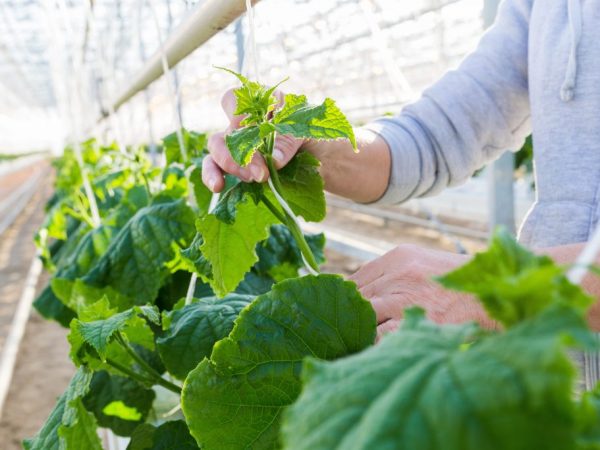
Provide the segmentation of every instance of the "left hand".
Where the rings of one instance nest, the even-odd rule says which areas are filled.
[[[436,323],[460,323],[477,320],[483,327],[494,328],[493,321],[488,318],[481,304],[470,295],[446,290],[436,282],[432,278],[449,272],[467,262],[468,256],[423,248],[412,245],[400,245],[381,257],[365,265],[349,278],[356,283],[363,296],[370,300],[376,313],[379,339],[386,333],[396,329],[402,317],[403,310],[412,306],[418,306],[424,309],[428,318]]]

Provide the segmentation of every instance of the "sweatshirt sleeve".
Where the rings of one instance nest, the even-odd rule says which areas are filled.
[[[365,127],[381,136],[390,147],[392,164],[389,187],[378,203],[400,203],[412,198],[435,194],[443,189],[466,181],[474,172],[509,149],[518,150],[531,130],[528,91],[528,40],[529,20],[532,0],[504,0],[500,6],[495,24],[484,34],[476,50],[464,59],[457,69],[446,73],[440,80],[423,92],[420,99],[406,107],[395,117],[378,119]]]

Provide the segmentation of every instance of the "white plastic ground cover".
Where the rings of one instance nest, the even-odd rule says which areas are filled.
[[[20,344],[22,340],[29,317],[33,300],[35,296],[37,283],[42,270],[42,264],[37,254],[35,255],[29,270],[21,297],[18,304],[9,333],[1,352],[0,357],[0,418],[1,420],[4,405],[7,396],[14,371]]]

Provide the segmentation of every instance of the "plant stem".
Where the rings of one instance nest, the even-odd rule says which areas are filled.
[[[319,272],[319,267],[315,257],[302,232],[298,225],[295,217],[290,217],[290,214],[284,210],[285,217],[282,221],[288,228],[292,234],[298,245],[307,265],[316,272]],[[272,185],[275,189],[280,197],[283,190],[276,167],[270,154],[266,154],[265,158],[270,174]],[[274,210],[269,207],[270,202],[266,203],[263,197],[263,202],[272,211]],[[271,146],[272,142],[268,142]]]
[[[285,225],[287,225],[288,220],[284,213],[283,213],[263,194],[261,194],[261,200],[270,211],[275,215],[277,219]]]
[[[110,366],[121,372],[128,377],[143,384],[153,384],[153,380],[145,378],[144,376],[133,371],[117,362],[107,358],[106,363]]]
[[[127,343],[119,331],[116,335],[116,339],[119,343],[126,351],[140,366],[151,378],[155,383],[160,385],[173,392],[181,394],[181,388],[165,379],[153,368],[135,352],[131,346]]]

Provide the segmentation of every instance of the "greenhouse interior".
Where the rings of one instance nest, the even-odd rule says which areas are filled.
[[[0,448],[35,450],[589,450],[600,447],[600,0],[0,0]]]

